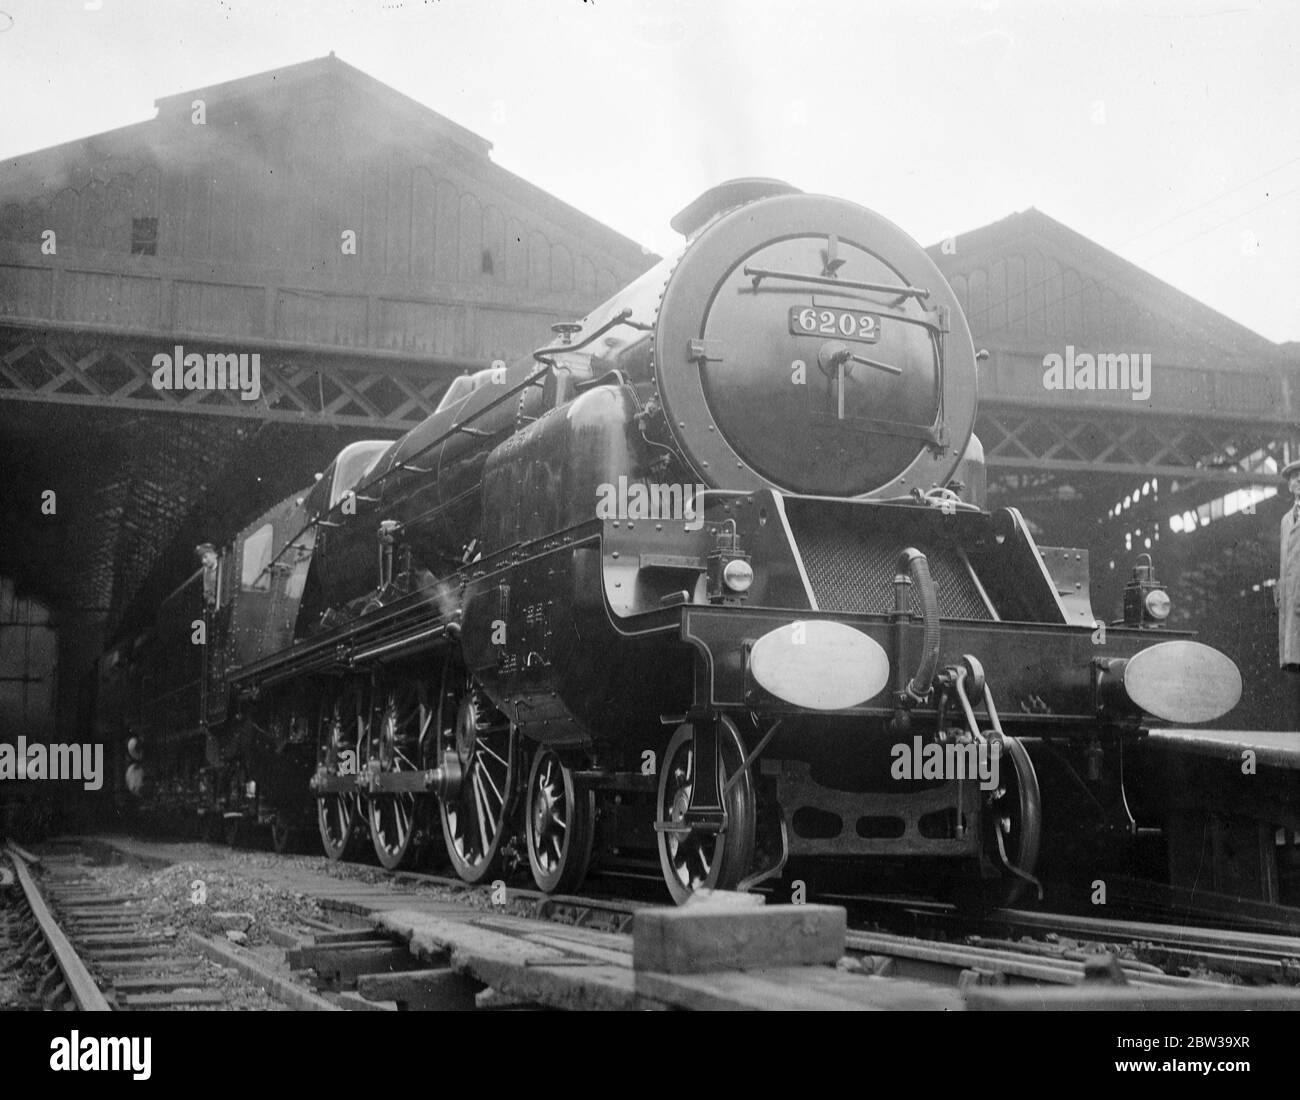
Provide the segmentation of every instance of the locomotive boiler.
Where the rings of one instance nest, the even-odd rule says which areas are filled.
[[[799,866],[835,868],[860,884],[918,867],[963,901],[1004,901],[1032,882],[1042,835],[1042,797],[1034,760],[1045,745],[1108,805],[1126,813],[1117,765],[1125,742],[1157,723],[1211,721],[1237,703],[1241,678],[1228,658],[1164,626],[1169,601],[1147,569],[1120,623],[1101,624],[1090,607],[1086,552],[1038,545],[1018,510],[984,508],[982,454],[974,435],[977,359],[959,302],[923,249],[891,223],[858,205],[765,180],[737,180],[710,190],[673,220],[686,241],[679,250],[528,356],[456,380],[433,415],[397,441],[351,444],[310,487],[271,508],[195,574],[208,630],[194,726],[206,739],[203,811],[226,820],[271,820],[286,837],[306,796],[327,854],[347,859],[369,842],[385,867],[403,866],[439,846],[462,878],[479,882],[525,860],[541,890],[573,891],[593,863],[657,869],[678,902],[699,888],[745,888]],[[148,773],[153,731],[134,729]]]

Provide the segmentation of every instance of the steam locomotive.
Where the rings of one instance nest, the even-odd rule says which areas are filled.
[[[1229,658],[1164,626],[1170,601],[1145,562],[1126,591],[1124,621],[1103,625],[1090,608],[1086,551],[1039,546],[1016,508],[985,509],[983,456],[975,436],[977,358],[959,302],[924,250],[890,222],[848,201],[803,193],[778,181],[745,178],[709,190],[673,220],[684,246],[529,356],[456,379],[433,414],[399,440],[352,443],[310,485],[257,518],[224,550],[203,546],[203,564],[164,606],[152,636],[123,643],[109,660],[127,684],[108,723],[126,748],[127,785],[143,797],[193,811],[230,837],[267,823],[279,848],[312,825],[330,859],[356,858],[368,844],[383,867],[398,868],[439,847],[463,880],[486,881],[525,861],[541,891],[573,892],[593,864],[656,870],[679,903],[701,888],[745,889],[797,866],[834,866],[860,883],[899,867],[921,867],[970,904],[1003,903],[1032,883],[1042,838],[1043,798],[1034,760],[1045,745],[1101,800],[1123,814],[1122,746],[1154,724],[1211,721],[1237,703],[1242,680]]]

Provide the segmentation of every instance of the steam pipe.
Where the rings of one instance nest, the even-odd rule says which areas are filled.
[[[922,702],[929,694],[939,663],[940,625],[937,592],[928,567],[928,561],[924,553],[910,546],[900,554],[896,568],[899,575],[906,573],[906,583],[915,586],[918,591],[921,603],[924,632],[921,662],[915,674],[903,690],[912,703]],[[895,577],[896,593],[906,592],[899,584],[900,577]]]

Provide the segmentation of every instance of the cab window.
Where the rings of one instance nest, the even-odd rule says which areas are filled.
[[[392,445],[390,441],[362,441],[350,445],[342,450],[335,461],[333,483],[331,488],[330,507],[337,505],[347,491],[354,488],[367,476],[383,453]]]
[[[269,523],[264,525],[246,539],[243,544],[242,557],[241,586],[246,591],[264,591],[269,590],[271,580],[269,566],[272,555],[273,526]]]
[[[458,376],[451,384],[439,402],[436,411],[440,411],[462,401],[472,393],[493,380],[494,374],[500,379],[500,372],[488,367],[471,374]]]

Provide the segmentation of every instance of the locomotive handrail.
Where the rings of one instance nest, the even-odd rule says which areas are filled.
[[[841,279],[837,277],[821,276],[754,267],[747,265],[743,269],[743,274],[752,278],[755,290],[764,278],[769,278],[812,283],[818,285],[852,289],[926,299],[930,298],[930,290],[906,285],[880,284]]]
[[[410,461],[419,458],[456,435],[472,431],[467,427],[486,413],[530,388],[544,384],[544,371],[537,367],[523,381],[509,388],[496,398],[480,407],[462,421],[455,421],[448,430],[381,474],[345,493],[336,503],[324,512],[313,518],[293,535],[258,573],[254,582],[270,571],[283,554],[296,544],[297,540],[319,523],[335,526],[340,525],[328,524],[328,520],[338,509],[340,515],[343,504],[350,496],[354,499],[361,499],[361,493],[378,485],[397,472],[405,472]]]

